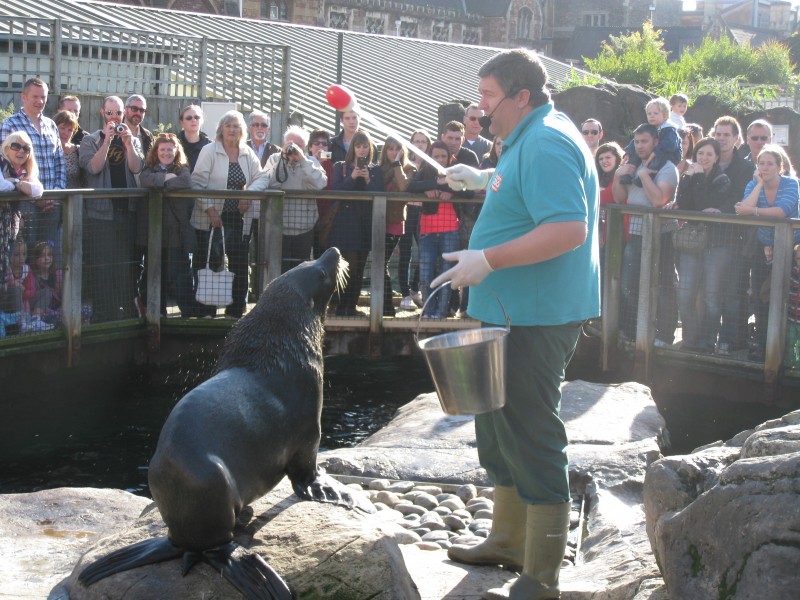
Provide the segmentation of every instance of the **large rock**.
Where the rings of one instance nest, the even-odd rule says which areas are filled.
[[[603,124],[604,136],[601,142],[617,141],[624,147],[632,137],[632,131],[639,125],[646,122],[645,104],[655,96],[634,85],[608,83],[591,86],[577,86],[560,92],[554,96],[554,103],[557,108],[565,113],[578,125],[588,118],[596,118]]]
[[[674,598],[717,598],[732,599],[769,598],[797,598],[800,588],[800,503],[800,410],[736,436],[725,444],[715,444],[700,449],[689,455],[664,458],[652,464],[646,474],[644,495],[648,534],[670,596]]]
[[[614,599],[633,598],[643,580],[659,576],[645,530],[642,490],[647,464],[660,456],[658,444],[664,425],[648,389],[637,383],[610,385],[573,381],[564,384],[561,414],[566,424],[569,441],[570,477],[573,492],[589,497],[588,534],[582,541],[580,565],[562,571],[563,599]],[[453,483],[471,482],[477,485],[491,485],[478,461],[473,417],[443,415],[436,394],[424,394],[400,409],[391,423],[356,447],[325,452],[319,456],[329,473],[345,475]],[[426,563],[430,579],[465,578],[466,568],[447,562],[443,551],[432,551]],[[427,584],[424,580],[417,579],[424,598]],[[414,551],[404,551],[407,557]]]
[[[0,571],[0,597],[18,600],[22,598],[47,598],[51,589],[71,571],[83,552],[101,537],[125,528],[135,520],[150,501],[120,490],[83,488],[57,488],[33,493],[0,495],[0,556],[2,560]]]
[[[386,522],[378,515],[368,515],[327,504],[300,501],[293,494],[289,481],[285,478],[280,485],[243,512],[235,530],[235,541],[245,549],[258,553],[285,579],[298,597],[307,599],[344,597],[354,599],[417,600],[419,596],[405,566],[394,536],[403,534],[404,530],[394,523]],[[120,573],[85,587],[76,580],[79,573],[94,560],[114,550],[155,536],[166,535],[166,527],[153,503],[133,526],[98,542],[84,555],[65,585],[71,600],[98,600],[117,597],[120,589],[126,590],[126,598],[238,598],[239,594],[221,575],[205,564],[197,564],[186,578],[181,575],[181,560],[173,560]]]

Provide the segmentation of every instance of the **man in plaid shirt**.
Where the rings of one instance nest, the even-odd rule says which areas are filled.
[[[20,96],[22,105],[19,111],[6,119],[0,127],[0,143],[10,134],[17,131],[27,132],[33,143],[33,151],[39,171],[39,178],[45,190],[57,190],[66,188],[66,165],[57,127],[52,119],[42,115],[47,100],[48,85],[37,76],[26,81]],[[23,214],[30,226],[26,225],[26,238],[29,244],[34,244],[39,241],[54,241],[60,251],[60,238],[61,208],[56,200],[37,199],[30,202],[27,207],[23,207]],[[56,258],[60,263],[60,252],[56,251]]]

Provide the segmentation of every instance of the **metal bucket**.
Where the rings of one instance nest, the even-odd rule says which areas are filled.
[[[431,293],[422,308],[415,338],[425,358],[437,391],[441,407],[447,415],[467,415],[478,414],[501,408],[505,403],[505,363],[506,339],[510,329],[510,320],[501,302],[497,299],[506,318],[506,328],[490,327],[461,330],[433,336],[419,341],[419,326],[426,304],[434,294],[451,282],[447,281]]]

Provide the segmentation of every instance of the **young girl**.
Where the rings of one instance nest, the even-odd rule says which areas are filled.
[[[413,181],[407,186],[410,193],[424,193],[431,202],[424,202],[419,226],[420,238],[420,290],[425,301],[431,293],[430,284],[436,276],[453,265],[441,258],[442,253],[458,251],[459,247],[459,220],[454,207],[450,200],[455,196],[469,198],[474,196],[473,192],[453,192],[440,176],[428,164],[424,164]],[[446,285],[424,309],[423,318],[444,318],[448,317],[451,293],[450,285]],[[454,159],[445,143],[438,140],[431,145],[430,155],[435,161],[445,168],[453,164]]]
[[[41,241],[36,243],[31,253],[29,264],[30,270],[23,283],[23,302],[27,303],[30,313],[30,320],[26,319],[24,314],[22,321],[22,331],[40,332],[49,330],[59,323],[61,318],[60,314],[62,291],[62,284],[61,271],[56,269],[54,259],[52,242]]]
[[[385,141],[379,160],[386,191],[391,192],[405,192],[409,182],[416,173],[416,167],[407,160],[405,148],[396,139],[389,137]],[[395,310],[392,303],[392,291],[389,264],[393,253],[405,232],[406,210],[406,202],[387,202],[386,216],[386,225],[384,277],[384,301],[383,316],[395,316]],[[412,301],[411,308],[416,308]]]
[[[168,291],[173,288],[175,299],[183,317],[201,316],[205,313],[194,298],[193,291],[193,280],[189,255],[196,247],[196,237],[189,221],[188,200],[167,198],[163,200],[162,215],[163,228],[162,241],[162,257],[161,314],[166,315]],[[175,190],[187,189],[191,187],[191,173],[181,144],[176,135],[169,133],[162,133],[157,136],[145,159],[145,166],[140,175],[141,187]],[[137,234],[142,242],[146,245],[147,231],[146,221],[139,223]],[[146,269],[139,285],[140,290],[146,289]]]
[[[24,280],[30,271],[27,262],[27,246],[25,240],[22,236],[17,236],[15,241],[11,242],[11,250],[0,285],[0,337],[10,334],[17,333],[25,305],[23,301]]]
[[[336,246],[341,250],[343,258],[349,263],[349,277],[344,290],[340,292],[338,305],[336,311],[336,316],[356,316],[365,314],[356,309],[362,287],[364,270],[371,247],[372,221],[372,202],[354,199],[337,201],[338,209],[331,228],[328,241],[329,246]],[[372,139],[366,131],[359,130],[353,135],[344,161],[336,162],[333,168],[333,180],[331,186],[333,190],[385,192],[381,169],[374,162]]]

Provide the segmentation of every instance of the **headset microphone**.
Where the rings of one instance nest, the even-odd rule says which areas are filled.
[[[493,115],[502,103],[504,101],[510,97],[512,97],[517,94],[521,90],[513,89],[508,95],[504,95],[503,99],[498,103],[489,115],[485,115],[479,118],[478,121],[482,128],[485,129],[489,128],[491,124]]]

